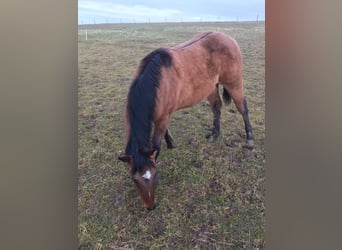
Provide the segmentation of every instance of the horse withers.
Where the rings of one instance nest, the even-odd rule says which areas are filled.
[[[198,35],[188,41],[169,48],[160,48],[147,55],[140,63],[136,71],[127,97],[125,127],[126,133],[126,145],[125,154],[118,157],[121,161],[127,163],[131,176],[136,185],[139,194],[145,207],[150,210],[156,207],[155,183],[157,171],[156,162],[161,146],[161,142],[164,137],[168,148],[174,148],[174,141],[168,129],[170,115],[177,110],[192,106],[207,98],[211,107],[214,117],[212,131],[208,138],[208,142],[214,142],[220,134],[220,121],[222,101],[219,95],[219,83],[223,86],[223,99],[228,103],[233,100],[244,121],[247,144],[252,146],[254,141],[251,125],[249,121],[247,103],[243,90],[242,67],[242,58],[239,46],[235,40],[226,34],[217,32],[206,32]]]

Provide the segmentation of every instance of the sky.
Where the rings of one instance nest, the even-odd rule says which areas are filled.
[[[167,22],[213,21],[246,21],[265,20],[265,0],[165,0],[167,1],[157,0],[78,0],[78,24],[109,23],[118,23]]]

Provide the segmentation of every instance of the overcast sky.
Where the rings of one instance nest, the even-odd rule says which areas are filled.
[[[195,0],[169,0],[163,1],[159,0],[78,0],[78,24],[104,23],[135,22],[154,22],[207,21],[244,21],[248,20],[253,21],[258,20],[265,20],[265,5],[264,0],[207,0],[203,1]]]

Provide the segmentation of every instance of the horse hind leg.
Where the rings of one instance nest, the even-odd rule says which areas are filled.
[[[227,89],[227,90],[231,96],[237,108],[241,115],[242,115],[245,127],[246,137],[246,141],[249,146],[253,146],[254,142],[254,138],[252,130],[252,127],[249,120],[248,109],[247,101],[245,95],[244,97],[243,88],[241,87],[239,88],[235,88]]]
[[[213,114],[213,125],[212,132],[208,135],[207,136],[208,141],[211,142],[215,142],[218,137],[220,133],[220,123],[221,111],[222,103],[221,99],[219,95],[219,87],[217,83],[215,90],[214,88],[214,90],[207,98],[211,107]]]
[[[244,112],[243,110],[242,116],[244,121],[246,136],[246,141],[249,146],[253,146],[254,144],[254,138],[252,130],[252,127],[249,120],[248,112],[247,101],[245,96],[243,99]]]

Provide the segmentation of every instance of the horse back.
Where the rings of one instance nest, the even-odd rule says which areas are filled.
[[[216,83],[223,81],[227,82],[231,81],[235,78],[241,77],[242,71],[242,60],[239,46],[235,40],[226,34],[218,32],[206,32],[197,35],[190,40],[167,49],[172,58],[172,67],[162,69],[162,77],[158,95],[160,105],[165,107],[165,110],[158,112],[161,114],[170,113],[183,108],[192,106],[207,98],[215,89]]]

